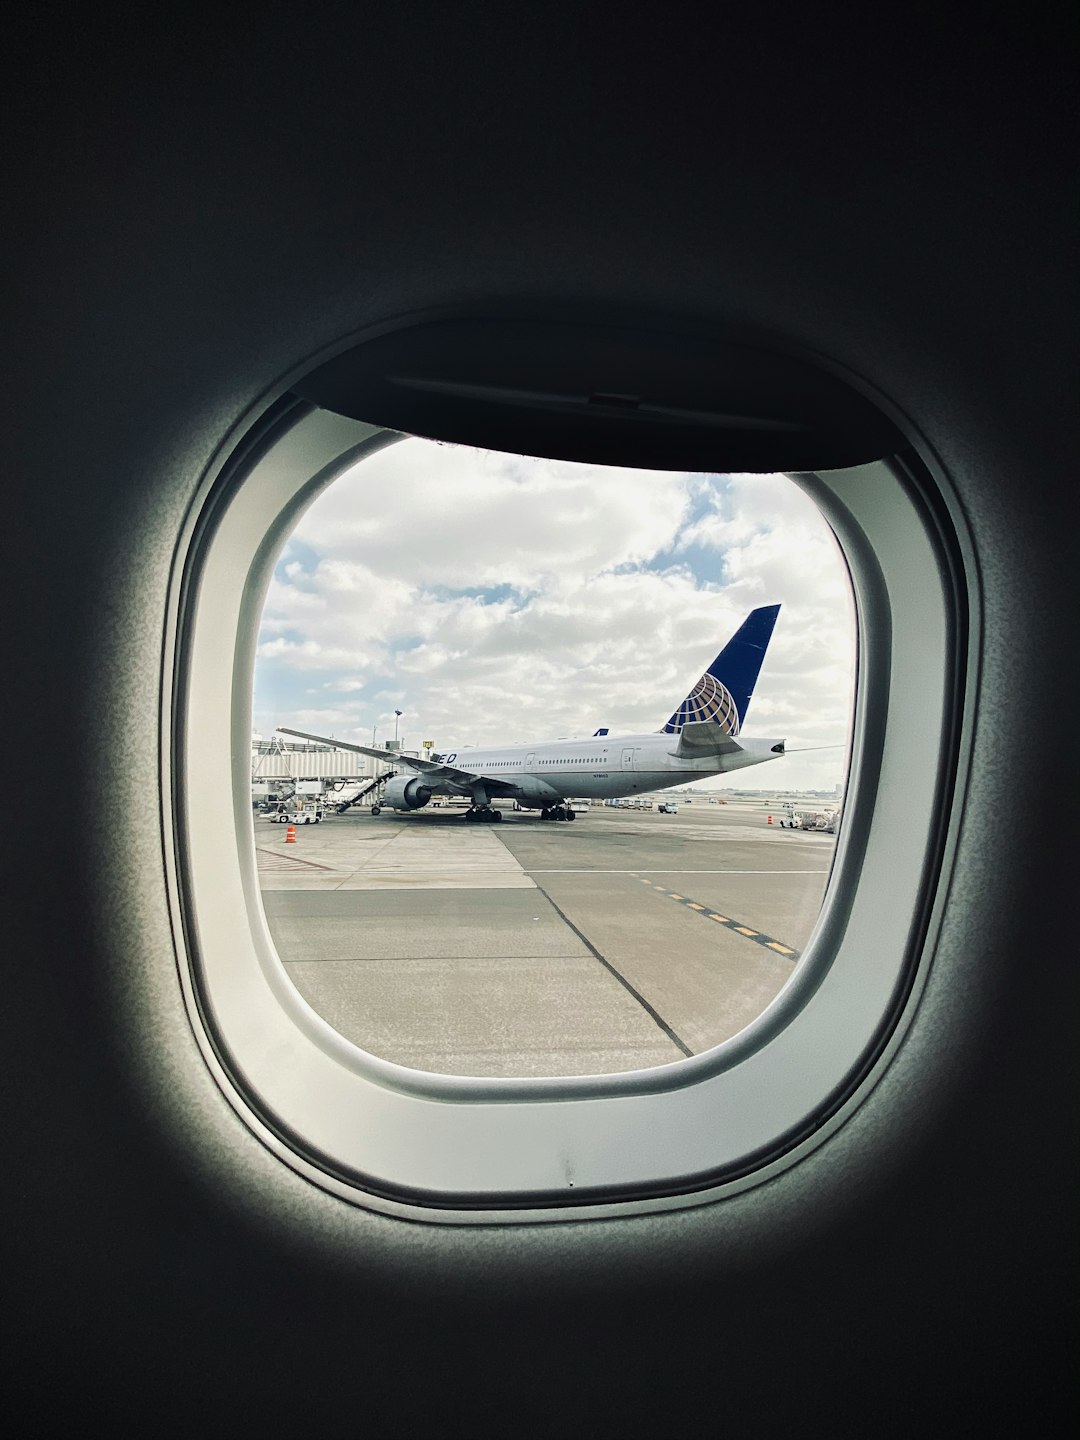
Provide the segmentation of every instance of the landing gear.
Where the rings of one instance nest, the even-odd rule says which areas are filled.
[[[541,811],[541,821],[564,821],[576,819],[575,814],[569,807],[560,804],[552,807],[544,807]]]
[[[381,811],[381,807],[377,804],[370,806],[370,812],[373,817],[377,817]]]
[[[478,823],[498,823],[502,821],[502,812],[489,806],[473,807],[466,811],[465,818],[467,822]]]

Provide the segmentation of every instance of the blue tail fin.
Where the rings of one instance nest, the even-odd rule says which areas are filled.
[[[779,604],[754,609],[749,615],[662,729],[662,733],[677,733],[690,721],[708,721],[718,724],[725,733],[734,736],[740,732],[780,608]]]

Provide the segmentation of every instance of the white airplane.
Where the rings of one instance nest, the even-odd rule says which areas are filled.
[[[381,801],[370,807],[374,816],[385,806],[398,811],[414,811],[428,804],[434,795],[467,796],[473,801],[464,818],[470,821],[501,821],[502,813],[492,802],[516,800],[520,807],[540,810],[542,820],[573,820],[575,811],[566,803],[569,797],[607,799],[655,791],[779,758],[785,753],[785,740],[742,738],[741,729],[780,607],[775,605],[754,609],[658,733],[613,736],[601,729],[588,739],[564,740],[444,753],[423,759],[280,727],[280,733],[363,754],[414,771],[410,776],[395,775],[385,779]]]

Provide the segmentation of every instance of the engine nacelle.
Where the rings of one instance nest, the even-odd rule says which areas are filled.
[[[416,810],[428,804],[432,796],[432,790],[416,777],[409,778],[398,776],[389,780],[385,785],[380,803],[397,810]]]
[[[565,797],[542,779],[534,776],[523,776],[516,784],[516,799],[526,808],[542,808],[558,803]]]

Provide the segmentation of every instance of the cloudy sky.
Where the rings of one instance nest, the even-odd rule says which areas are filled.
[[[439,750],[587,735],[606,724],[615,733],[658,730],[752,607],[780,601],[782,608],[744,728],[748,736],[786,738],[789,747],[839,746],[739,772],[722,783],[738,788],[830,788],[843,778],[850,716],[854,651],[850,588],[836,544],[813,503],[783,476],[710,475],[628,470],[525,458],[409,438],[365,461],[333,484],[309,509],[281,553],[263,613],[255,675],[254,729],[267,736],[280,724],[363,743],[394,737],[394,709],[403,710],[399,733],[409,749],[430,738]]]

